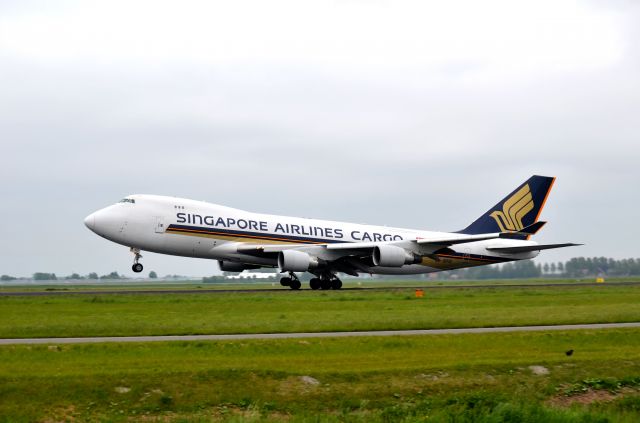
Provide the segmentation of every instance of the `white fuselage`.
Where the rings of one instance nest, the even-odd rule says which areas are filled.
[[[332,260],[335,253],[321,247],[326,244],[371,242],[378,243],[457,236],[451,233],[406,229],[254,213],[200,201],[155,195],[133,195],[120,202],[95,212],[86,218],[85,223],[92,231],[109,240],[129,247],[163,254],[221,260],[267,266],[277,266],[275,258],[258,256],[238,252],[238,247],[254,244],[298,245],[322,259]],[[508,239],[494,239],[467,243],[447,248],[423,258],[421,263],[394,267],[369,266],[361,271],[368,273],[391,274],[418,274],[458,268],[532,258],[536,256],[537,252],[502,254],[489,251],[487,247],[504,247],[536,244],[531,241]]]

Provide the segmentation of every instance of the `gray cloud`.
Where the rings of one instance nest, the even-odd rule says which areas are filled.
[[[636,256],[636,186],[640,180],[638,143],[640,99],[638,48],[635,44],[640,13],[636,4],[620,2],[607,9],[586,2],[579,5],[590,14],[586,23],[603,21],[602,40],[615,39],[621,52],[618,58],[592,38],[575,41],[574,50],[583,51],[593,42],[593,58],[575,53],[575,65],[555,51],[547,54],[532,41],[522,51],[491,49],[475,54],[468,49],[447,57],[446,40],[443,48],[429,48],[430,33],[421,34],[427,54],[445,55],[439,59],[417,60],[418,51],[393,53],[386,45],[371,67],[368,62],[376,51],[348,60],[341,54],[327,56],[322,34],[300,34],[304,39],[321,38],[312,45],[317,56],[276,45],[271,60],[262,54],[209,58],[207,51],[185,54],[171,48],[168,54],[133,57],[122,44],[103,42],[104,54],[89,51],[83,43],[51,53],[33,51],[33,40],[0,42],[0,144],[3,160],[0,190],[5,205],[0,211],[3,239],[0,249],[0,272],[23,275],[37,271],[76,272],[128,270],[130,258],[126,249],[99,239],[82,226],[83,216],[130,193],[153,193],[181,196],[264,212],[428,229],[457,230],[469,223],[532,173],[559,176],[543,217],[551,222],[539,238],[545,242],[577,241],[589,244],[578,249],[544,253],[541,260],[561,260],[575,255]],[[45,9],[29,4],[5,8],[4,23],[28,22],[31,15],[78,20],[88,13],[73,3]],[[215,267],[209,261],[148,255],[145,265],[162,273],[206,274]],[[238,50],[248,51],[248,43],[237,41]],[[401,34],[392,44],[406,41]]]

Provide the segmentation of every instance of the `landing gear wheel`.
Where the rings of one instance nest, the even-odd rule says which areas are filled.
[[[282,277],[280,280],[280,284],[283,286],[291,286],[292,282],[292,278],[288,277]]]
[[[138,273],[142,272],[143,268],[143,265],[139,263],[139,259],[143,257],[142,256],[139,249],[134,247],[130,247],[130,251],[134,254],[134,263],[132,267],[133,272]]]
[[[321,279],[320,282],[320,288],[323,290],[327,290],[331,289],[331,280],[327,279]]]
[[[301,287],[301,283],[299,280],[295,279],[291,281],[290,285],[289,285],[292,290],[299,290]]]
[[[317,290],[321,288],[321,283],[320,279],[316,278],[312,278],[310,281],[310,288],[313,290]]]
[[[336,290],[338,290],[342,288],[342,282],[340,279],[336,278],[331,281],[331,289]]]
[[[288,272],[289,276],[287,277],[282,277],[280,280],[280,284],[283,286],[287,286],[294,290],[299,290],[301,287],[301,283],[297,275],[293,272]]]

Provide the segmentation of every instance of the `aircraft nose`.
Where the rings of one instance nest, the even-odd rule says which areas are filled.
[[[118,210],[122,207],[116,206],[110,206],[96,211],[85,218],[84,223],[91,231],[100,236],[110,240],[119,239],[123,239],[126,222],[126,217]]]
[[[93,231],[95,231],[95,213],[92,213],[84,219],[84,223],[86,227]]]

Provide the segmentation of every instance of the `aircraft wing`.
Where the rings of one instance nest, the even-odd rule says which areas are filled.
[[[260,245],[256,244],[244,245],[239,245],[236,252],[258,257],[265,257],[275,259],[280,252],[285,250],[294,249],[302,251],[307,251],[315,249],[323,250],[329,254],[331,258],[332,268],[340,272],[346,273],[353,276],[358,276],[358,272],[368,272],[367,264],[361,261],[364,256],[370,255],[376,243],[358,243],[358,246],[354,246],[353,243],[341,243],[337,244],[328,244],[312,245],[304,244],[300,245],[292,244],[282,244]],[[336,248],[329,253],[328,246],[335,247],[343,246],[345,248]]]
[[[291,249],[298,249],[302,247],[306,247],[308,245],[284,244],[243,244],[237,246],[237,252],[239,253],[261,257],[277,256],[278,253],[284,250]]]
[[[246,244],[238,245],[237,252],[245,254],[262,256],[275,255],[283,250],[294,249],[304,250],[310,248],[322,248],[328,251],[337,253],[342,256],[351,255],[358,251],[368,252],[376,246],[385,245],[395,245],[410,249],[425,249],[418,247],[434,248],[438,249],[451,245],[478,241],[498,238],[502,237],[503,233],[493,233],[491,234],[469,235],[457,235],[449,237],[431,238],[422,238],[414,240],[407,240],[376,242],[360,242],[353,243],[349,242],[339,243],[310,245],[306,244],[299,245],[295,244]]]
[[[376,242],[348,242],[321,244],[242,244],[237,246],[237,252],[258,257],[267,257],[274,258],[282,251],[292,249],[308,252],[310,254],[319,256],[325,260],[332,262],[332,266],[346,273],[357,275],[357,271],[362,271],[373,264],[369,263],[374,248],[384,245],[388,245],[400,247],[411,253],[424,256],[432,254],[441,249],[454,245],[501,238],[508,238],[518,234],[522,235],[535,234],[546,222],[537,222],[517,232],[512,231],[483,234],[464,234],[454,233],[449,236],[430,238],[420,238],[412,240],[403,240]],[[579,244],[555,244],[553,245],[543,245],[516,247],[498,247],[491,249],[497,252],[514,253],[564,247]]]
[[[584,244],[568,243],[563,243],[559,244],[548,244],[536,245],[524,246],[502,247],[487,247],[487,250],[502,253],[518,253],[536,251],[566,247],[583,245]]]
[[[322,247],[329,251],[336,252],[343,252],[345,256],[356,251],[369,251],[375,247],[381,245],[395,245],[410,249],[416,249],[416,245],[420,251],[438,249],[452,245],[479,241],[500,238],[509,238],[515,235],[529,235],[537,233],[547,222],[539,221],[518,231],[501,232],[471,235],[454,233],[449,236],[437,238],[420,238],[413,240],[366,242],[353,243],[349,242],[310,245],[306,244],[299,245],[293,244],[245,244],[237,246],[237,252],[252,255],[263,256],[276,255],[281,251],[289,249],[302,249]]]
[[[470,235],[462,236],[451,237],[435,238],[422,238],[415,240],[415,243],[419,245],[442,245],[446,246],[451,245],[485,240],[492,239],[500,238],[502,235],[502,233],[491,233],[489,234]]]

